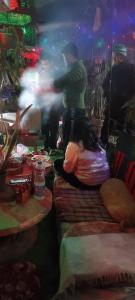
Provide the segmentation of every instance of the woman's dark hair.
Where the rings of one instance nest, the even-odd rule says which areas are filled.
[[[78,119],[74,121],[71,132],[71,136],[70,141],[77,143],[80,141],[82,141],[85,149],[92,151],[99,151],[100,149],[100,147],[98,137],[97,137],[93,127],[89,120],[86,118],[82,118],[84,119]]]

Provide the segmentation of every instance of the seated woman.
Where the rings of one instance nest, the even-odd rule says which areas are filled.
[[[106,152],[101,147],[97,137],[92,126],[88,120],[86,118],[79,120],[75,120],[72,129],[71,137],[70,141],[67,146],[64,162],[63,160],[56,160],[54,165],[56,172],[72,185],[77,188],[90,190],[99,188],[101,184],[107,180],[110,176],[109,167],[106,156]]]

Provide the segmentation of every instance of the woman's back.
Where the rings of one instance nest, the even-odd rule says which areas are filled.
[[[106,156],[106,152],[102,149],[98,151],[92,151],[84,149],[82,142],[78,143],[70,142],[67,147],[64,164],[64,170],[68,172],[68,173],[73,172],[78,179],[83,183],[87,185],[96,185],[101,184],[105,181],[110,177],[109,167]]]
[[[81,151],[78,158],[77,169],[76,168],[75,174],[80,181],[88,185],[95,185],[100,184],[106,181],[110,176],[109,167],[106,156],[106,152],[104,150],[98,151],[94,151],[85,150]]]

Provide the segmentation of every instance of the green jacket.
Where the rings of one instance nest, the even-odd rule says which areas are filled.
[[[87,73],[84,65],[82,61],[78,61],[71,65],[70,71],[68,71],[65,75],[58,79],[54,82],[54,87],[63,91],[65,96],[64,102],[64,106],[67,108],[79,108],[83,109],[85,108],[84,97],[86,89],[87,81]]]

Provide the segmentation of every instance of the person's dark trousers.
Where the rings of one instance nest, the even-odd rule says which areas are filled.
[[[101,132],[101,141],[104,146],[108,146],[109,139],[109,135],[116,135],[116,133],[121,132],[124,130],[124,121],[122,122],[123,121],[118,121],[110,118],[109,120],[109,114],[105,114],[105,117],[103,125]]]
[[[56,148],[58,135],[59,121],[61,113],[61,107],[57,105],[58,106],[54,105],[48,113],[45,109],[42,110],[41,115],[41,128],[42,134],[44,137],[44,144],[45,148],[57,149]]]
[[[64,147],[65,149],[70,139],[72,129],[72,125],[75,120],[79,119],[79,120],[84,118],[85,116],[85,109],[75,108],[67,108],[66,110],[65,108],[63,119],[64,120],[63,125],[63,141]]]
[[[41,132],[44,139],[44,144],[45,148],[48,148],[49,146],[49,114],[45,108],[42,108],[41,113]]]
[[[110,130],[112,126],[112,125],[109,119],[109,111],[107,110],[106,109],[105,116],[102,129],[101,132],[101,141],[104,146],[108,145],[108,142]]]
[[[125,121],[127,113],[127,108],[122,108],[122,102],[123,104],[127,101],[122,98],[118,98],[116,99],[112,100],[112,101],[110,104],[110,110],[109,107],[106,108],[104,121],[101,133],[101,140],[103,144],[104,145],[108,145],[108,141],[109,135],[112,135],[118,131],[122,132],[125,126]],[[121,103],[121,107],[120,105]]]
[[[59,159],[54,162],[54,167],[57,174],[59,175],[65,180],[73,186],[79,189],[84,190],[96,190],[102,186],[100,185],[90,186],[86,185],[79,181],[77,177],[73,174],[75,173],[70,173],[70,174],[65,172],[63,166],[63,161],[64,161],[63,159]]]
[[[50,112],[49,121],[49,145],[51,149],[56,149],[57,142],[58,136],[59,121],[60,117],[60,111],[58,107],[56,110],[56,107],[52,108]]]

